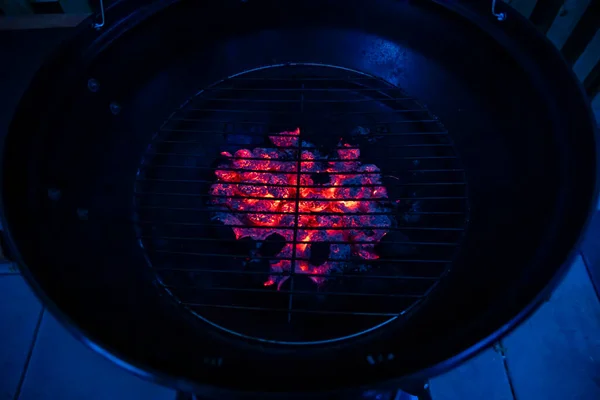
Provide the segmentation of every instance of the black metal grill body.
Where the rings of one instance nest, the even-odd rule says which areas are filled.
[[[3,173],[3,224],[7,229],[6,245],[39,295],[78,336],[137,373],[185,390],[220,396],[224,393],[328,391],[438,373],[470,356],[513,327],[539,303],[562,274],[596,199],[596,140],[590,111],[575,79],[554,48],[523,19],[507,9],[508,18],[500,23],[490,14],[487,2],[466,7],[455,3],[379,1],[259,1],[159,2],[140,8],[138,1],[120,1],[107,10],[108,28],[97,33],[85,28],[41,69],[19,108],[7,139]],[[380,302],[359,312],[407,312],[378,329],[343,340],[329,341],[373,327],[350,315],[356,330],[334,325],[329,314],[320,331],[308,324],[305,332],[285,328],[289,313],[290,288],[282,286],[284,322],[258,321],[248,312],[237,322],[227,318],[217,322],[237,335],[213,326],[222,313],[192,310],[212,322],[203,321],[179,303],[188,294],[164,286],[200,285],[208,278],[184,280],[175,268],[212,270],[218,259],[232,260],[231,253],[207,240],[217,236],[197,232],[215,223],[203,219],[209,189],[215,182],[215,148],[244,142],[223,142],[223,130],[270,126],[267,133],[299,127],[306,141],[326,149],[337,146],[337,133],[358,126],[371,128],[391,124],[378,143],[360,143],[362,163],[378,165],[383,174],[399,178],[382,178],[390,201],[421,202],[422,219],[401,223],[406,213],[396,212],[388,241],[410,242],[415,254],[385,254],[369,263],[394,265],[387,273],[384,265],[365,272],[406,278],[446,276],[440,280],[397,279],[387,294],[429,294],[414,307],[409,299]],[[255,88],[283,88],[272,82],[234,82],[242,90],[198,91],[232,84],[235,74],[277,64],[279,72],[301,67],[313,63],[313,69],[285,82],[285,94],[278,90],[256,92]],[[329,75],[327,97],[314,96],[324,82],[302,83],[299,78],[333,73],[326,65],[350,69],[333,84]],[[343,98],[371,103],[348,106],[360,114],[337,119],[333,104],[308,102]],[[241,98],[252,93],[253,98],[278,100],[234,107],[218,98]],[[329,303],[343,295],[329,295],[326,305],[312,304],[312,292],[306,306],[325,311],[343,311]],[[281,112],[300,106],[303,93],[305,112],[285,117]],[[314,291],[296,276],[294,291]],[[375,103],[387,113],[367,117]],[[233,110],[252,110],[252,115],[231,116]],[[369,82],[351,82],[358,70]],[[230,289],[247,287],[225,279]],[[220,133],[201,135],[196,131],[217,129]],[[329,289],[333,293],[359,293],[353,290]],[[354,299],[339,307],[365,304]],[[240,241],[232,242],[230,251],[239,251]],[[399,229],[407,239],[390,237]],[[370,287],[365,293],[387,293]],[[321,126],[332,130],[320,135]]]

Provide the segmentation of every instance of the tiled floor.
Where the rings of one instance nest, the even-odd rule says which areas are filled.
[[[45,312],[41,318],[39,330],[18,400],[48,399],[80,399],[93,400],[116,399],[174,400],[176,396],[174,391],[145,381],[132,375],[95,353],[73,338],[49,313]]]
[[[502,355],[498,354],[494,349],[488,349],[468,362],[443,375],[433,379],[430,382],[430,392],[434,400],[469,400],[473,399],[498,400],[514,400],[506,372]]]
[[[145,381],[134,376],[95,353],[74,338],[42,307],[20,275],[14,274],[0,274],[0,322],[3,328],[0,333],[0,400],[77,400],[81,399],[92,400],[134,399],[145,400],[175,400],[176,395],[174,391]]]
[[[549,301],[542,306],[536,313],[513,333],[503,340],[508,370],[517,399],[555,399],[584,400],[600,399],[600,303],[592,285],[582,259],[578,257],[565,279]]]
[[[4,328],[0,329],[0,400],[12,400],[19,389],[23,378],[23,372],[30,353],[34,338],[34,334],[38,325],[42,311],[42,306],[32,294],[29,288],[19,275],[0,275],[0,325]]]
[[[580,255],[575,261],[565,279],[549,300],[533,316],[505,338],[494,349],[490,349],[464,365],[442,376],[432,379],[431,389],[434,400],[474,400],[478,399],[501,400],[526,400],[533,399],[556,400],[600,400],[600,303]]]

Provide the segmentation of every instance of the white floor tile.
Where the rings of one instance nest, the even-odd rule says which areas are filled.
[[[460,366],[445,374],[435,378],[430,381],[430,391],[433,400],[513,400],[508,380],[506,375],[502,357],[492,349],[488,349],[479,355]]]
[[[47,311],[43,318],[19,400],[159,400],[175,400],[176,392],[143,380],[133,375],[97,354],[78,341],[59,324]]]
[[[542,306],[536,313],[503,341],[506,351],[507,362],[516,397],[524,400],[533,399],[556,400],[600,400],[600,304],[580,256],[577,258],[570,271],[549,301]]]
[[[42,307],[20,275],[0,275],[0,387],[0,400],[13,400],[33,341],[35,329],[41,314]]]

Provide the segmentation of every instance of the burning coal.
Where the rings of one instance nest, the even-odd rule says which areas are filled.
[[[379,167],[372,164],[363,164],[359,161],[360,149],[340,141],[332,155],[322,154],[313,144],[300,140],[300,128],[293,131],[286,131],[269,137],[275,148],[240,149],[233,154],[226,152],[220,153],[228,160],[219,165],[215,173],[218,181],[210,189],[212,203],[223,210],[216,212],[213,218],[231,227],[237,240],[248,237],[258,241],[259,255],[262,242],[275,233],[284,238],[285,243],[280,251],[270,261],[270,273],[291,272],[293,257],[295,273],[325,275],[334,271],[343,272],[351,259],[373,260],[379,258],[374,247],[387,233],[393,222],[385,213],[389,210],[387,189],[382,185]],[[311,256],[312,246],[316,243],[329,243],[329,253],[324,261],[316,262]],[[272,275],[264,283],[265,287],[276,284],[279,289],[288,276]],[[309,276],[315,283],[322,284],[326,278],[319,276]],[[300,161],[296,160],[300,143],[302,148]]]

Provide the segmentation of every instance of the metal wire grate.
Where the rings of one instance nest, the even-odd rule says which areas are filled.
[[[463,171],[447,132],[436,118],[396,86],[363,73],[325,65],[296,64],[252,70],[217,83],[197,94],[166,121],[148,148],[138,173],[135,190],[136,218],[141,243],[161,285],[187,310],[218,328],[242,337],[293,344],[335,341],[364,333],[395,320],[426,297],[454,262],[467,220],[467,196]],[[257,179],[268,175],[269,181]]]

